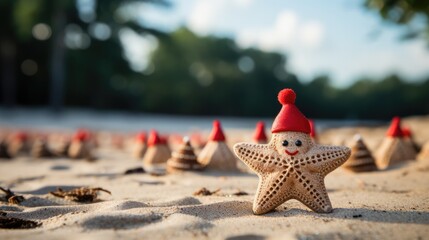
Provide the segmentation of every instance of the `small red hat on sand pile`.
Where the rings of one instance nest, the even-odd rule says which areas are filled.
[[[300,111],[295,105],[296,93],[291,89],[284,89],[278,93],[278,101],[282,104],[282,108],[273,123],[271,131],[273,133],[283,132],[287,131],[296,132],[310,133],[311,131],[310,125],[308,120]]]
[[[405,126],[403,127],[402,128],[402,132],[405,139],[408,143],[412,145],[412,146],[415,150],[417,153],[421,151],[421,146],[414,141],[413,134],[410,128]]]
[[[146,134],[145,132],[141,132],[137,134],[135,139],[136,139],[137,142],[146,143]]]
[[[141,132],[136,135],[134,144],[133,155],[135,158],[140,159],[143,157],[147,149],[146,140],[146,134],[145,132]]]
[[[73,136],[73,140],[75,141],[79,141],[83,142],[84,141],[88,141],[90,139],[90,135],[89,131],[88,131],[84,129],[79,129]]]
[[[162,140],[157,131],[153,130],[151,130],[148,139],[147,144],[148,146],[145,154],[143,160],[143,165],[146,170],[155,169],[166,163],[169,158],[170,158],[171,154],[171,152],[169,148],[166,143]]]
[[[160,144],[167,146],[167,148],[169,148],[170,150],[168,143],[169,136],[167,135],[161,135],[159,136],[160,142]]]
[[[388,129],[386,133],[386,136],[391,137],[397,137],[401,138],[404,137],[404,134],[402,130],[400,124],[401,126],[401,119],[397,116],[393,118],[391,124]]]
[[[404,134],[401,128],[401,121],[399,117],[394,117],[383,141],[377,151],[375,155],[377,166],[381,169],[385,169],[393,165],[403,162],[407,160],[411,160],[416,158],[416,151],[409,142],[408,143],[404,137]]]
[[[91,135],[89,131],[84,129],[79,129],[73,136],[71,143],[68,149],[68,154],[70,158],[76,159],[83,158],[89,160],[93,160],[95,159],[92,153],[94,147],[94,143],[91,140]]]
[[[225,141],[225,136],[222,129],[220,122],[216,119],[213,123],[213,128],[207,143],[198,156],[198,161],[203,165],[209,169],[228,171],[237,171],[237,160],[235,156],[227,145]]]
[[[261,144],[264,144],[268,142],[268,139],[265,132],[265,125],[263,121],[259,121],[256,125],[255,131],[253,137],[254,142]]]
[[[29,134],[25,131],[19,131],[13,135],[8,144],[9,150],[9,154],[14,157],[21,154],[24,155],[28,155],[30,152],[31,147]]]
[[[403,127],[402,128],[402,132],[404,137],[407,138],[411,138],[412,136],[412,134],[411,129],[405,126]]]
[[[224,134],[220,123],[219,120],[214,120],[213,123],[213,127],[211,132],[209,136],[209,141],[225,141],[225,136]]]

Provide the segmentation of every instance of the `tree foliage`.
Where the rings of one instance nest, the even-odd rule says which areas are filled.
[[[377,11],[382,19],[395,24],[408,26],[407,30],[402,37],[404,39],[418,38],[422,38],[426,40],[429,45],[429,1],[423,0],[365,0],[365,7],[369,9]]]
[[[231,39],[222,39],[211,37],[198,37],[187,29],[183,28],[173,32],[169,38],[161,39],[158,48],[153,55],[152,61],[155,67],[155,72],[144,80],[144,103],[143,108],[153,112],[166,112],[188,114],[207,114],[248,115],[268,115],[275,111],[276,106],[264,104],[260,99],[275,99],[276,91],[283,86],[285,86],[285,82],[279,81],[273,73],[276,68],[284,69],[285,59],[280,54],[272,53],[265,53],[255,49],[239,49]],[[240,71],[238,63],[243,57],[254,63],[254,67],[247,72]],[[287,81],[293,86],[299,86],[295,78]]]
[[[152,62],[155,67],[154,73],[141,79],[140,84],[141,88],[140,109],[151,112],[203,115],[264,116],[274,116],[280,108],[276,98],[278,91],[286,87],[294,89],[298,95],[297,103],[302,111],[312,118],[388,119],[395,115],[428,114],[429,110],[429,79],[418,83],[408,83],[396,75],[387,76],[383,79],[361,79],[348,88],[340,89],[332,87],[329,76],[321,76],[317,77],[307,84],[301,83],[296,76],[285,71],[286,58],[280,54],[263,52],[256,49],[239,49],[232,40],[212,37],[198,37],[184,27],[172,33],[169,37],[160,39],[158,49],[153,53]],[[250,58],[255,63],[253,68],[250,72],[241,71],[238,64],[242,58]]]
[[[36,105],[45,104],[51,101],[48,97],[59,93],[60,98],[52,100],[62,102],[62,92],[65,91],[65,104],[70,105],[86,105],[104,108],[106,103],[116,106],[123,100],[114,89],[109,87],[109,80],[115,75],[123,75],[129,78],[139,75],[129,68],[128,63],[124,57],[119,35],[120,29],[129,28],[139,33],[164,34],[141,25],[136,17],[123,16],[117,13],[120,9],[127,6],[131,7],[147,3],[167,6],[168,2],[160,0],[93,0],[95,8],[92,17],[84,19],[77,6],[78,0],[18,0],[14,1],[6,0],[0,0],[0,14],[2,18],[0,24],[2,31],[0,38],[2,68],[2,72],[10,72],[3,75],[1,80],[6,84],[0,84],[1,92],[7,92],[6,85],[14,85],[11,90],[15,87],[18,94],[16,103],[26,105]],[[89,30],[95,23],[101,23],[107,25],[111,33],[110,38],[100,40],[89,34]],[[40,41],[34,37],[34,27],[41,23],[46,24],[52,33],[48,39]],[[28,76],[22,72],[22,65],[27,59],[37,63],[37,75]],[[67,34],[72,35],[75,47],[66,46]],[[6,55],[5,51],[11,53]]]
[[[346,89],[339,89],[332,86],[329,76],[319,76],[308,83],[302,83],[297,76],[287,70],[287,58],[283,55],[251,48],[244,49],[237,46],[232,39],[209,36],[201,38],[185,28],[181,28],[171,33],[164,33],[142,26],[135,18],[115,16],[118,9],[142,2],[165,2],[153,0],[135,1],[104,0],[97,1],[95,20],[83,21],[77,8],[75,0],[18,0],[14,1],[0,0],[0,13],[5,20],[0,22],[2,31],[0,38],[2,68],[0,90],[0,96],[8,93],[5,79],[15,78],[17,104],[27,106],[45,106],[49,105],[54,80],[52,73],[58,65],[56,60],[64,61],[65,89],[65,106],[72,107],[177,114],[247,116],[275,116],[280,108],[276,98],[278,91],[284,88],[293,88],[298,94],[297,105],[310,118],[345,118],[388,119],[395,115],[429,114],[429,78],[417,83],[410,83],[394,75],[379,79],[362,79]],[[142,73],[131,70],[124,56],[123,48],[118,33],[125,27],[139,33],[149,33],[157,37],[158,47],[151,55],[149,68]],[[85,47],[64,47],[64,34],[71,29],[90,38],[90,44]],[[88,33],[93,22],[105,23],[111,30],[111,36],[107,39],[96,39]],[[43,41],[35,39],[32,32],[34,26],[39,23],[44,23],[52,27],[52,37]],[[23,63],[29,59],[37,62],[38,73],[30,76],[23,73]],[[58,58],[58,49],[64,49],[64,55]],[[65,26],[59,28],[62,18]]]

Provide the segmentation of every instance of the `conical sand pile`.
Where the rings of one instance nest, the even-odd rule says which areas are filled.
[[[11,155],[9,153],[8,146],[5,140],[4,139],[0,139],[0,158],[6,159],[10,159],[11,157]]]
[[[146,134],[143,132],[140,133],[136,135],[133,152],[133,157],[137,159],[139,159],[143,158],[144,154],[145,154],[147,149],[146,140]]]
[[[63,157],[67,157],[68,155],[69,147],[70,149],[71,141],[69,140],[64,140],[60,142],[58,147],[55,151],[55,153],[59,156]]]
[[[400,117],[395,117],[392,121],[392,123],[388,131],[386,136],[375,154],[376,160],[377,165],[379,169],[385,169],[393,165],[401,163],[407,160],[411,160],[416,158],[416,152],[412,145],[407,142],[404,138],[403,133],[400,127]]]
[[[418,159],[421,160],[425,159],[429,160],[429,141],[427,141],[423,146],[418,156]]]
[[[404,137],[406,142],[412,146],[417,153],[421,151],[421,146],[419,144],[418,145],[414,139],[413,134],[410,128],[406,127],[403,127],[402,130]]]
[[[90,141],[90,136],[88,132],[86,131],[80,130],[75,134],[68,149],[68,153],[69,157],[75,159],[79,159],[94,160],[95,158],[92,154],[93,146],[94,146]]]
[[[346,169],[355,172],[377,171],[377,167],[375,163],[375,160],[360,135],[356,135],[354,138],[355,141],[353,146],[351,148],[351,155],[349,159],[341,166],[345,168]]]
[[[165,164],[170,157],[171,156],[171,152],[166,142],[162,141],[157,131],[153,130],[152,130],[149,135],[147,145],[148,143],[148,147],[145,154],[144,153],[143,161],[143,165],[146,169],[155,168],[162,164]]]
[[[11,140],[9,141],[8,146],[9,153],[10,155],[15,157],[19,155],[28,155],[30,152],[30,141],[29,136],[27,133],[22,131],[17,133],[13,135]]]
[[[203,166],[199,163],[198,163],[196,155],[195,155],[193,147],[191,146],[189,138],[184,138],[184,142],[182,146],[181,146],[179,150],[172,153],[172,157],[167,161],[167,171],[171,173],[185,171],[189,171],[202,170]]]
[[[48,145],[46,140],[42,138],[39,138],[34,141],[34,142],[31,149],[31,155],[36,158],[45,157],[52,157],[53,155],[51,151],[49,150]]]
[[[237,171],[237,160],[235,156],[225,142],[225,138],[219,121],[214,121],[213,125],[213,129],[209,137],[209,141],[203,149],[198,156],[198,161],[204,166],[209,169],[225,171]]]

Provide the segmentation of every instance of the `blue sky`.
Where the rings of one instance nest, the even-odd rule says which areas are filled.
[[[297,73],[301,80],[308,81],[320,74],[329,74],[336,86],[347,86],[360,77],[382,77],[388,74],[395,73],[415,81],[429,75],[429,50],[422,40],[401,41],[397,40],[404,28],[381,22],[377,14],[363,8],[362,4],[363,0],[343,0],[317,1],[303,0],[299,1],[249,0],[172,0],[172,7],[164,8],[148,5],[143,5],[136,10],[140,19],[143,23],[168,31],[172,31],[181,26],[186,26],[200,35],[212,35],[229,37],[235,40],[237,44],[243,47],[256,47],[263,50],[280,52],[286,54],[289,58],[288,68],[293,72]],[[145,52],[143,48],[137,51],[130,48],[129,52]],[[145,44],[147,49],[153,50],[150,44]]]

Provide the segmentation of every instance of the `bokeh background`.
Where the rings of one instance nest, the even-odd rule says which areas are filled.
[[[429,2],[413,0],[343,0],[321,1],[192,0],[0,0],[0,58],[1,62],[0,87],[0,109],[35,108],[60,113],[68,109],[88,109],[92,111],[121,111],[141,113],[214,116],[258,117],[274,117],[280,108],[276,100],[277,92],[286,87],[293,88],[298,94],[297,105],[308,117],[320,119],[369,119],[386,120],[396,115],[403,116],[429,114]]]

